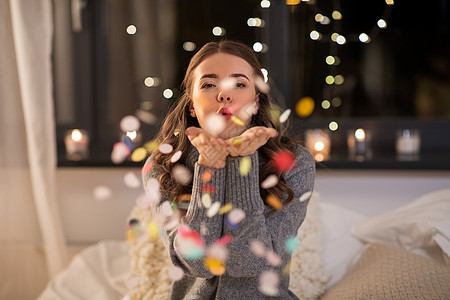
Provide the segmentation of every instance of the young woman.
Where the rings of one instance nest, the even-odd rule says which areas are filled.
[[[170,154],[155,150],[147,161],[143,178],[148,192],[153,193],[155,180],[159,181],[160,199],[152,207],[152,214],[161,224],[161,235],[172,263],[183,270],[184,276],[172,284],[171,299],[260,299],[265,298],[298,299],[289,289],[289,277],[288,266],[292,251],[285,246],[296,234],[305,217],[308,201],[313,188],[315,169],[314,161],[309,152],[285,135],[285,125],[272,116],[277,107],[271,101],[264,83],[260,65],[253,51],[243,43],[227,40],[205,44],[192,58],[183,81],[184,92],[172,110],[167,116],[156,140],[162,144],[169,144],[174,148]],[[192,179],[189,183],[180,180],[175,171],[177,164],[191,171]],[[174,164],[173,153],[183,153]],[[170,203],[175,212],[170,212],[165,204]]]

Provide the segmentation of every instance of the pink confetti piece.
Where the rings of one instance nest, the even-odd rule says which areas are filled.
[[[281,259],[275,252],[271,251],[267,251],[266,255],[266,259],[269,264],[273,266],[277,266],[281,265],[282,261]]]
[[[216,201],[218,202],[213,202],[211,206],[207,211],[206,216],[207,214],[207,217],[211,218],[217,214],[220,209],[221,205],[220,202]]]
[[[141,171],[141,175],[142,173],[143,175],[148,173],[152,168],[153,167],[153,163],[150,161],[148,162],[144,165],[144,166]]]
[[[131,152],[131,151],[128,146],[124,143],[123,142],[119,142],[114,144],[113,149],[111,153],[111,161],[115,164],[119,164],[123,162]]]
[[[171,161],[173,163],[177,162],[181,157],[182,153],[182,152],[180,149],[179,151],[175,152],[171,158],[170,162]]]
[[[141,184],[141,182],[134,172],[130,171],[131,172],[127,172],[124,176],[124,182],[126,185],[127,186],[131,188],[138,188]]]
[[[263,189],[267,189],[273,187],[277,184],[279,180],[277,176],[273,174],[266,177],[266,178],[262,183],[261,181],[261,186]]]
[[[306,201],[306,200],[310,199],[310,198],[312,194],[312,193],[313,192],[309,191],[307,192],[306,192],[302,195],[300,196],[299,201],[302,202]]]
[[[128,115],[128,116],[123,117],[120,122],[120,127],[123,132],[134,131],[135,131],[139,130],[140,126],[140,122],[138,118],[132,115]]]
[[[264,244],[261,241],[257,240],[253,240],[252,242],[251,240],[250,247],[251,251],[257,256],[260,257],[264,257],[266,252]]]
[[[99,186],[95,187],[93,191],[94,198],[98,201],[104,201],[112,197],[112,191],[109,187],[102,185]]]
[[[173,266],[169,269],[168,273],[169,277],[172,281],[177,281],[181,280],[184,276],[184,272],[183,272],[182,268],[181,268],[177,266]]]
[[[233,208],[229,213],[227,217],[229,221],[233,224],[238,224],[244,219],[246,215],[244,211],[243,210],[238,208]]]
[[[173,167],[171,172],[173,177],[179,184],[183,185],[187,185],[191,182],[192,178],[192,174],[190,170],[186,167],[178,164]]]
[[[159,151],[165,154],[168,154],[172,152],[173,150],[173,146],[169,144],[165,143],[163,144],[162,144],[158,147]]]

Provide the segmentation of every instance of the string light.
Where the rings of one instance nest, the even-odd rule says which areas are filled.
[[[137,29],[135,25],[129,25],[126,30],[126,32],[130,35],[134,35],[137,31]]]
[[[261,6],[261,8],[269,8],[271,3],[269,2],[271,1],[266,0],[262,0],[260,4]]]
[[[218,36],[224,36],[226,32],[226,30],[224,28],[217,26],[212,29],[212,31],[213,35]]]
[[[312,40],[317,41],[328,42],[330,43],[330,54],[325,59],[325,63],[329,66],[330,70],[329,71],[330,75],[326,76],[325,81],[324,94],[327,93],[326,98],[332,98],[331,102],[328,100],[323,100],[320,106],[324,109],[330,109],[331,107],[340,107],[342,104],[342,100],[338,97],[332,97],[332,89],[326,86],[337,85],[341,85],[344,83],[345,79],[343,75],[333,75],[337,73],[335,67],[341,63],[340,59],[337,55],[338,48],[329,42],[335,42],[339,45],[343,45],[349,42],[353,42],[357,41],[363,43],[370,43],[379,30],[387,27],[386,18],[389,16],[394,0],[385,0],[387,5],[382,16],[368,33],[352,34],[341,34],[340,32],[342,27],[340,22],[343,20],[343,15],[340,9],[340,5],[339,1],[334,1],[335,7],[331,14],[331,18],[334,20],[332,30],[330,34],[323,34],[316,30],[312,30],[309,35]],[[314,13],[314,21],[322,25],[328,25],[331,20],[326,16],[316,7],[316,11]],[[338,124],[332,121],[329,125],[330,130],[334,131],[338,129]]]

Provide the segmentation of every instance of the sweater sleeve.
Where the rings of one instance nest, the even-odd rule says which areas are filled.
[[[296,235],[299,228],[305,217],[309,199],[301,202],[300,197],[305,193],[313,190],[315,171],[314,161],[310,153],[303,147],[299,147],[296,152],[296,162],[294,168],[284,175],[286,182],[293,190],[295,195],[291,202],[275,213],[270,215],[260,195],[258,153],[256,152],[250,156],[251,162],[250,172],[245,176],[241,176],[239,169],[239,164],[242,157],[228,157],[227,166],[225,201],[244,211],[246,216],[239,224],[237,229],[224,225],[224,233],[231,233],[233,238],[229,245],[229,256],[226,267],[227,273],[234,277],[244,277],[257,276],[266,270],[275,268],[263,257],[259,257],[252,252],[251,245],[253,241],[259,241],[264,245],[266,254],[272,251],[282,259],[278,269],[283,267],[291,260],[291,254],[285,251],[285,242],[291,236]]]
[[[180,242],[179,229],[181,225],[186,226],[191,230],[193,230],[199,234],[207,247],[219,239],[222,233],[223,215],[216,215],[212,217],[208,217],[206,213],[207,209],[201,204],[202,188],[202,182],[201,177],[204,171],[209,168],[200,165],[196,162],[194,166],[191,200],[185,216],[181,218],[179,225],[174,228],[168,228],[163,224],[161,224],[160,235],[165,246],[169,253],[170,258],[173,264],[182,268],[185,274],[197,277],[210,278],[214,276],[204,265],[202,257],[197,259],[186,259],[182,254],[180,247]],[[224,200],[224,190],[219,188],[225,184],[225,169],[212,169],[213,173],[212,177],[208,184],[216,187],[216,193],[211,193],[212,202],[219,202],[222,207]],[[166,201],[172,201],[168,192],[161,190],[161,197],[159,202],[151,208],[154,216],[161,215],[161,204]],[[143,177],[145,183],[152,178],[158,179],[159,173],[153,169]]]

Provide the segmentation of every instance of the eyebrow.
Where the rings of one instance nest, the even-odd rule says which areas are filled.
[[[242,77],[246,78],[249,82],[250,81],[248,77],[244,74],[240,73],[233,73],[229,76],[235,78]],[[216,74],[210,73],[212,74],[205,74],[199,79],[208,78],[218,78],[218,75]]]

